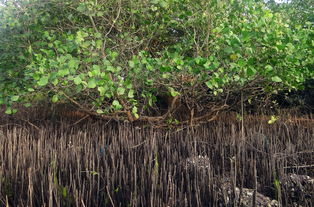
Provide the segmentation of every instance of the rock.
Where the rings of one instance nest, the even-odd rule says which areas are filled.
[[[189,179],[195,179],[199,182],[196,183],[207,185],[214,185],[214,190],[219,201],[219,206],[223,207],[228,206],[233,206],[234,200],[238,200],[240,195],[240,188],[236,187],[235,190],[235,199],[233,197],[233,189],[231,179],[227,178],[222,181],[220,178],[213,176],[213,170],[211,164],[210,158],[206,156],[197,155],[199,156],[193,156],[188,158],[183,162],[182,166],[187,174]],[[275,207],[279,206],[278,202],[269,198],[269,197],[263,195],[257,192],[256,195],[256,207]],[[251,207],[253,203],[254,191],[253,189],[243,188],[242,187],[241,205],[239,206],[246,207]],[[209,177],[209,179],[204,179],[204,177]],[[204,184],[208,181],[209,183]]]
[[[292,173],[288,174],[281,179],[281,185],[283,193],[286,199],[287,200],[291,202],[296,206],[300,206],[305,205],[305,206],[309,203],[314,203],[314,179],[309,176],[305,175],[300,175]]]
[[[235,195],[233,195],[233,190],[232,183],[228,180],[230,179],[226,179],[219,187],[218,185],[218,191],[221,198],[220,200],[222,201],[221,206],[233,206],[235,200],[239,201],[240,192],[240,188],[236,187],[235,190]],[[279,206],[279,205],[278,201],[272,199],[257,192],[256,193],[256,206],[259,207],[275,207]],[[254,189],[244,188],[242,188],[242,190],[241,203],[237,205],[244,207],[251,207],[253,204],[254,193]]]

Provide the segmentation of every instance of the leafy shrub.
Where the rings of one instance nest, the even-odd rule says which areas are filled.
[[[244,1],[226,0],[222,1],[188,0],[158,0],[146,1],[114,0],[104,1],[52,0],[46,1],[34,0],[22,1],[7,0],[1,10],[0,15],[0,103],[7,106],[6,113],[14,113],[13,103],[33,104],[37,100],[49,99],[53,102],[70,102],[88,113],[105,118],[114,116],[121,119],[136,120],[164,120],[170,117],[174,109],[174,101],[186,106],[191,118],[202,115],[215,111],[219,105],[227,104],[230,98],[237,99],[235,94],[242,92],[245,96],[245,100],[250,100],[258,94],[271,94],[286,89],[300,89],[304,81],[313,77],[313,31],[312,27],[303,27],[284,18],[284,14],[270,10],[264,4],[249,0]],[[148,117],[156,106],[157,97],[172,97],[167,113],[157,117]]]

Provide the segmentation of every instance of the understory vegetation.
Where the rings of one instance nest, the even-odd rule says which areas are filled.
[[[149,121],[153,123],[173,122],[190,123],[213,118],[217,112],[232,108],[239,108],[240,103],[258,107],[274,105],[272,95],[303,90],[306,82],[313,86],[313,53],[314,43],[313,20],[310,15],[313,8],[309,1],[293,1],[289,4],[278,5],[271,1],[267,2],[248,0],[154,0],[150,1],[138,0],[100,0],[96,1],[62,0],[5,0],[0,8],[0,104],[6,108],[5,113],[10,114],[17,112],[17,106],[33,106],[37,103],[47,102],[69,104],[90,115],[105,119],[127,120],[131,122],[136,120]],[[175,116],[176,112],[185,116]]]

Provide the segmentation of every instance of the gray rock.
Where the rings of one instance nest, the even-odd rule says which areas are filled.
[[[210,158],[206,156],[200,156],[195,156],[187,158],[184,162],[184,168],[186,172],[190,174],[190,178],[199,178],[199,179],[203,176],[210,176],[215,186],[215,190],[217,194],[220,206],[232,206],[235,200],[239,200],[240,192],[240,188],[236,187],[235,190],[235,199],[233,193],[233,188],[230,179],[228,178],[221,182],[219,178],[213,176],[212,168]],[[279,206],[278,202],[269,198],[269,197],[263,195],[257,192],[256,195],[256,207],[275,207]],[[242,187],[241,205],[239,206],[246,207],[251,207],[253,203],[254,191],[253,189],[243,188]],[[196,174],[200,176],[192,176]]]
[[[284,193],[284,196],[296,206],[299,206],[306,205],[309,203],[314,203],[314,179],[309,176],[305,175],[300,175],[292,173],[288,174],[281,179],[281,186]]]
[[[249,207],[253,206],[254,193],[254,189],[242,188],[242,193],[241,200],[239,200],[240,194],[240,188],[236,187],[235,190],[235,195],[233,195],[233,188],[231,182],[227,178],[219,187],[218,185],[218,190],[220,197],[221,195],[222,206],[233,206],[235,200],[236,201],[240,201],[239,207],[240,206],[245,207]],[[278,201],[272,199],[257,192],[256,193],[256,206],[259,207],[275,207],[279,206],[279,205]]]

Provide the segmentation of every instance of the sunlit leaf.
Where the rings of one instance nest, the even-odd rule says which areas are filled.
[[[270,79],[274,82],[282,82],[282,79],[280,77],[276,76],[275,76]]]
[[[278,117],[276,116],[271,116],[271,118],[268,122],[268,124],[272,124],[276,122],[278,119]]]
[[[42,76],[38,82],[39,87],[40,86],[44,86],[48,84],[48,78],[49,80],[48,76],[43,76],[43,78]]]
[[[103,114],[104,113],[103,110],[99,109],[98,108],[96,112],[99,114]]]
[[[16,95],[11,97],[11,101],[15,102],[18,101],[19,97],[20,96]]]
[[[93,78],[89,80],[88,83],[87,87],[90,88],[95,88],[97,86],[96,82],[97,81]]]
[[[112,103],[113,108],[117,110],[122,109],[122,107],[120,103],[118,102],[120,101],[114,100]]]
[[[117,90],[117,94],[119,95],[123,95],[125,92],[125,88],[119,87]]]
[[[9,106],[7,109],[6,107],[5,113],[8,114],[12,114],[12,110]]]
[[[82,82],[81,78],[78,76],[74,78],[74,83],[77,85],[81,84]]]
[[[54,103],[58,102],[59,98],[59,96],[57,94],[52,97],[52,102]]]
[[[134,98],[134,90],[130,89],[132,90],[129,90],[128,95],[129,98]]]

